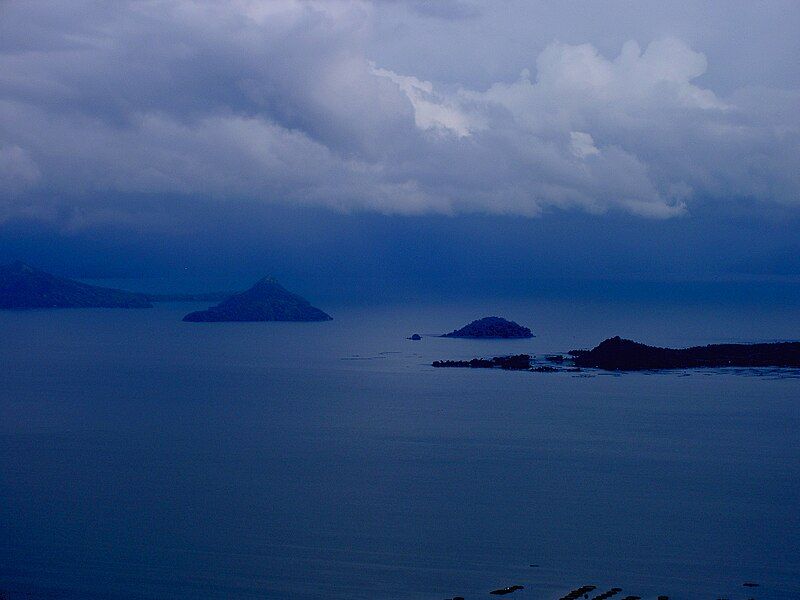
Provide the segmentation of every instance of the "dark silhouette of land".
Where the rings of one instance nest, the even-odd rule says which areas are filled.
[[[194,312],[185,316],[182,320],[190,322],[216,322],[239,321],[249,322],[264,321],[324,321],[331,320],[330,316],[321,310],[312,306],[307,300],[286,290],[274,278],[264,277],[248,290],[232,295],[217,305],[206,310]]]
[[[146,295],[121,290],[95,286],[56,276],[33,267],[21,261],[16,261],[0,267],[0,309],[82,308],[152,308],[151,302]]]
[[[220,301],[230,296],[232,292],[217,292],[193,294],[154,294],[134,292],[92,285],[48,273],[21,261],[16,261],[0,266],[0,309],[86,308],[148,308],[157,302]]]
[[[547,355],[545,359],[560,366],[541,365],[531,366],[531,355],[524,354],[490,358],[476,358],[469,360],[436,360],[431,365],[438,368],[499,368],[509,370],[527,370],[537,372],[574,372],[586,367],[614,371],[627,371],[731,367],[750,368],[768,367],[779,368],[800,368],[800,342],[784,342],[749,344],[719,344],[678,349],[655,347],[615,337],[604,341],[592,350],[571,350],[568,357],[560,355]]]
[[[718,367],[800,367],[800,342],[788,342],[745,344],[718,344],[677,349],[650,346],[621,338],[617,336],[606,340],[591,350],[574,350],[569,353],[573,358],[574,366],[623,371]]]
[[[522,326],[515,322],[496,316],[492,316],[476,320],[459,329],[443,335],[442,337],[459,338],[531,338],[533,335],[530,329]]]

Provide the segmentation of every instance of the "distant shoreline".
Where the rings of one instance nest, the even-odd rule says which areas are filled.
[[[716,344],[679,349],[655,347],[617,337],[606,340],[591,350],[574,350],[565,355],[551,355],[546,357],[547,361],[558,366],[534,364],[530,355],[497,356],[490,359],[477,358],[467,361],[439,360],[432,363],[433,367],[492,368],[546,372],[569,371],[574,372],[586,368],[600,369],[606,371],[634,371],[736,367],[741,368],[800,368],[800,342],[785,342],[742,344]]]

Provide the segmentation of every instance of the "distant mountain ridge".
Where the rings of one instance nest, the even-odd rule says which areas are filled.
[[[0,309],[67,308],[147,308],[158,302],[186,302],[221,301],[231,296],[234,292],[180,293],[166,294],[133,292],[119,289],[93,285],[49,273],[18,260],[0,266]]]
[[[217,305],[206,310],[194,312],[186,315],[183,320],[189,322],[217,322],[240,321],[246,322],[263,321],[325,321],[333,319],[328,314],[313,306],[304,298],[288,291],[273,278],[265,276],[249,289],[231,296]]]
[[[115,289],[95,286],[56,276],[31,266],[21,261],[14,262],[0,266],[0,309],[69,308],[151,308],[152,304],[146,295]]]

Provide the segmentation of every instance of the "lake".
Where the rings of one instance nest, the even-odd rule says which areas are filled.
[[[328,323],[182,324],[181,316],[206,304],[163,304],[148,310],[72,310],[0,312],[0,588],[6,598],[121,599],[191,598],[396,599],[490,598],[488,591],[514,584],[526,586],[508,598],[554,600],[581,584],[624,588],[621,597],[789,599],[800,596],[800,373],[728,370],[625,374],[512,372],[430,368],[431,361],[524,352],[541,354],[591,346],[614,334],[662,345],[800,338],[797,307],[756,311],[746,306],[498,300],[457,304],[363,307],[323,306],[335,319]],[[432,337],[493,313],[528,324],[538,336],[530,340],[484,341]],[[425,336],[418,343],[404,339],[417,331]]]

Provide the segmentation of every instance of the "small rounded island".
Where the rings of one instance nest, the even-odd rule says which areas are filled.
[[[496,316],[492,316],[476,320],[459,329],[443,335],[442,337],[457,338],[530,338],[534,336],[529,328],[522,326],[515,322]]]

